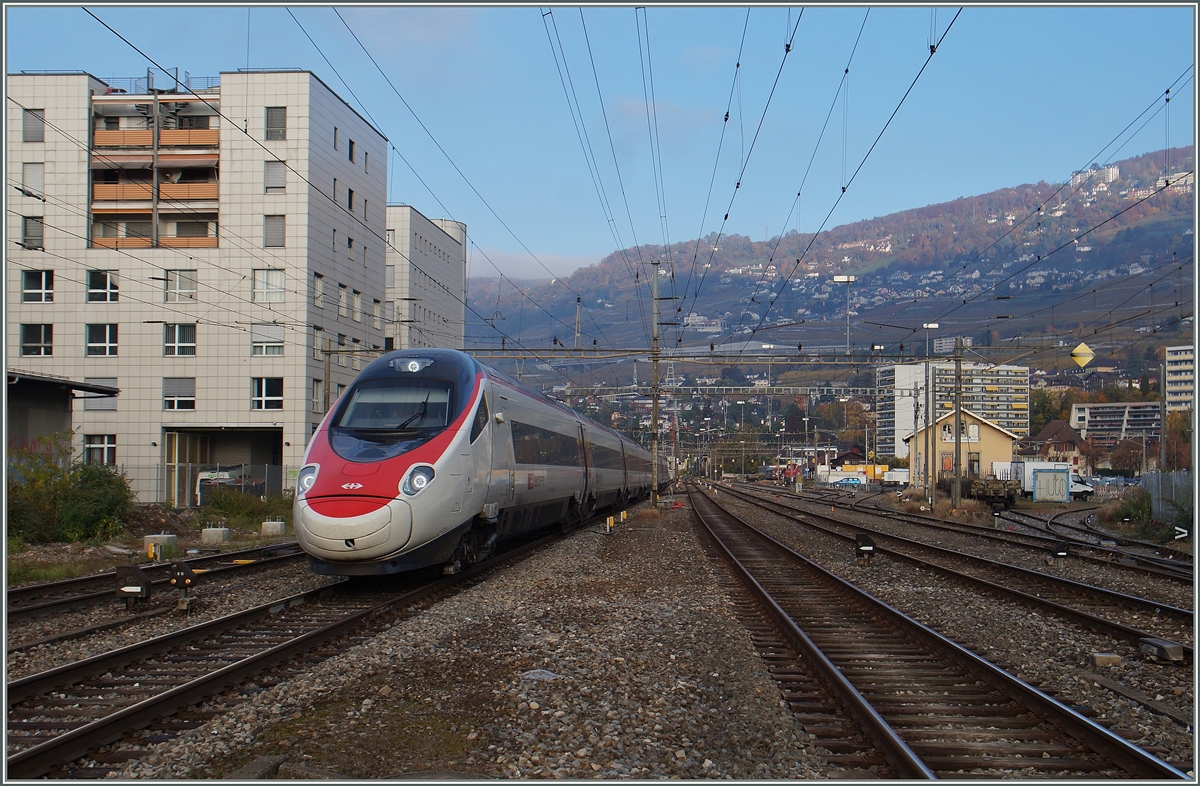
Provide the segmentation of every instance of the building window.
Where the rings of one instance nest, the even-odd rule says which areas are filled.
[[[333,131],[333,146],[335,150],[338,148],[339,140],[339,130],[337,126],[334,126]]]
[[[266,161],[264,175],[265,193],[270,194],[276,194],[285,193],[286,189],[286,176],[287,172],[286,163],[281,161]]]
[[[87,272],[87,302],[118,302],[118,290],[115,271],[92,270]]]
[[[394,248],[395,240],[395,229],[386,229],[385,232],[385,241],[388,246]]]
[[[312,326],[312,336],[313,358],[316,360],[323,360],[324,358],[322,351],[325,347],[325,340],[323,328],[316,326]]]
[[[343,383],[337,383],[335,390],[335,400],[341,397],[344,393],[347,387],[347,385]]]
[[[335,253],[338,247],[337,244],[337,231],[335,228],[332,232],[332,249]]]
[[[195,301],[197,296],[197,285],[198,279],[197,270],[165,270],[164,274],[165,282],[165,303]]]
[[[22,244],[24,248],[31,250],[40,250],[44,249],[44,222],[43,217],[23,217],[22,224]]]
[[[45,125],[44,114],[44,109],[25,109],[23,112],[23,142],[44,142]]]
[[[88,411],[117,411],[117,396],[94,393],[83,393],[83,410]],[[84,377],[84,383],[117,388],[117,378],[92,378]]]
[[[356,290],[352,294],[352,316],[355,322],[362,322],[362,294]]]
[[[348,143],[348,155],[349,161],[354,162],[355,160],[356,146],[354,140],[350,139]]]
[[[351,363],[351,368],[356,371],[360,369],[360,355],[359,353],[362,347],[359,339],[353,338],[351,341],[351,352],[354,353],[350,355]]]
[[[343,334],[338,334],[337,339],[337,348],[340,350],[344,350],[346,345],[346,336]],[[345,366],[345,355],[340,353],[336,355],[336,362],[338,366]]]
[[[195,377],[191,378],[162,378],[163,410],[196,410],[195,385]]]
[[[354,211],[354,199],[355,193],[353,189],[347,189],[347,206],[349,211],[352,212]]]
[[[349,289],[344,285],[338,284],[338,309],[340,317],[345,317],[349,315]]]
[[[53,324],[21,324],[21,356],[52,356]]]
[[[176,237],[208,237],[208,222],[200,221],[176,221]]]
[[[54,271],[23,271],[22,278],[23,285],[22,292],[22,302],[53,302],[54,276]]]
[[[256,324],[251,326],[252,356],[282,356],[284,352],[284,326],[272,324]]]
[[[268,215],[264,217],[264,247],[285,247],[285,233],[286,229],[285,216],[281,215]]]
[[[266,107],[266,133],[265,138],[268,140],[286,140],[286,126],[287,112],[286,107]]]
[[[45,163],[23,163],[22,181],[25,192],[27,196],[41,197],[44,195],[45,179]]]
[[[84,462],[90,464],[116,465],[116,435],[84,435]]]
[[[252,409],[283,409],[283,378],[252,378]]]
[[[347,238],[347,258],[353,260],[354,256],[354,238]]]
[[[335,204],[337,200],[338,188],[338,181],[336,177],[333,178],[332,197]]]
[[[369,152],[364,151],[364,173],[369,173]]]
[[[363,199],[363,219],[365,222],[368,218],[368,210],[369,200]]]
[[[313,273],[313,305],[317,308],[323,308],[324,304],[324,277],[320,274]]]
[[[153,225],[151,221],[145,221],[139,220],[135,221],[131,220],[125,222],[125,237],[132,238],[144,238],[148,239],[152,237]]]
[[[86,324],[85,328],[86,342],[86,356],[116,356],[118,352],[118,324]]]
[[[372,303],[372,327],[377,330],[382,330],[382,305],[381,301],[374,299]]]
[[[324,389],[323,380],[319,379],[312,379],[312,388],[311,408],[313,412],[324,412]]]
[[[164,356],[187,356],[191,357],[196,355],[196,324],[164,324]]]
[[[254,269],[253,274],[253,293],[252,298],[254,302],[284,302],[284,271],[275,269]]]

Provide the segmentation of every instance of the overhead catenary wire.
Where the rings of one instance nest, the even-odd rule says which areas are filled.
[[[930,52],[916,75],[877,135],[851,176],[842,187],[829,211],[801,255],[801,260],[812,247],[844,197],[849,187],[859,175],[872,153],[924,73],[936,52],[964,9],[960,7],[936,44],[930,45]],[[761,326],[773,308],[773,301],[764,311],[754,330]],[[787,285],[798,268],[798,264],[786,277],[780,286],[780,292]]]
[[[614,240],[618,253],[626,268],[632,285],[637,289],[639,278],[628,256],[615,219],[586,125],[555,18],[551,8],[542,14],[542,20],[568,104],[588,169],[610,232]],[[643,298],[637,298],[644,335],[648,341],[650,332]],[[554,36],[550,32],[551,24],[554,29]],[[545,23],[548,16],[551,23]]]
[[[386,238],[380,235],[365,224],[363,220],[343,206],[335,199],[318,188],[306,178],[285,162],[281,162],[291,171],[304,182],[331,201],[341,211],[349,216],[371,234],[383,242],[384,246],[391,248],[407,258],[404,254],[387,242]],[[275,160],[279,159],[259,141],[255,139],[243,128],[222,113],[202,96],[196,93],[190,87],[184,86],[186,90],[211,109],[234,128],[242,133],[254,142]],[[86,8],[82,8],[86,13],[119,38],[158,69],[164,71],[166,70],[147,54],[112,27]],[[458,301],[463,303],[465,307],[473,313],[476,313],[465,298],[461,298],[442,285],[443,289]],[[518,347],[522,346],[519,341],[513,340]],[[441,284],[434,279],[435,283]]]
[[[492,215],[543,270],[553,276],[555,275],[510,227],[478,190],[436,138],[408,103],[359,37],[341,14],[338,8],[334,6],[333,10],[364,53],[372,63],[401,102],[462,179]],[[581,297],[579,293],[564,284],[576,297]],[[599,327],[593,317],[593,322]],[[599,335],[603,337],[602,330]]]

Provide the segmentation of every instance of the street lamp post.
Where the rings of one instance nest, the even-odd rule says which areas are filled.
[[[856,276],[850,275],[835,275],[833,279],[835,283],[846,283],[847,302],[846,309],[846,348],[845,353],[847,356],[851,354],[850,349],[850,284],[856,280]]]

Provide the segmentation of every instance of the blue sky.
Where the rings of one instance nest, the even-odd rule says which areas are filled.
[[[958,7],[815,7],[783,7],[716,7],[583,7],[524,7],[337,7],[426,130],[405,106],[330,6],[295,6],[291,11],[329,60],[331,68],[284,7],[92,7],[93,11],[163,66],[205,77],[247,66],[308,68],[377,124],[412,168],[393,153],[389,162],[389,199],[469,224],[471,276],[545,277],[598,261],[619,245],[679,243],[720,229],[727,208],[725,231],[760,240],[786,229],[816,230],[837,203],[828,227],[1029,182],[1060,182],[1088,164],[1194,142],[1194,6],[965,7],[951,27]],[[101,78],[144,75],[148,62],[77,6],[6,7],[6,70],[86,70]],[[597,193],[554,59],[564,56],[612,220]],[[662,168],[655,178],[641,65],[649,52]],[[1120,137],[1118,145],[1104,148],[1149,106],[1159,113]],[[906,99],[900,102],[929,57],[929,41],[945,37]],[[1181,75],[1167,114],[1161,96]],[[833,103],[849,61],[848,89]],[[839,203],[841,187],[867,157]],[[803,181],[799,214],[792,212]]]

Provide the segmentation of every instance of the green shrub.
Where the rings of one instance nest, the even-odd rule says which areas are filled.
[[[202,508],[198,521],[202,527],[212,526],[223,519],[229,527],[253,530],[258,530],[262,522],[271,519],[282,519],[290,525],[292,516],[292,496],[288,494],[272,495],[263,499],[258,496],[229,489],[214,489],[208,499],[208,504]]]
[[[111,539],[123,531],[122,521],[134,499],[134,495],[125,476],[110,466],[85,463],[71,459],[72,431],[37,440],[30,446],[11,451],[7,485],[8,501],[8,536],[27,543],[68,542]]]

